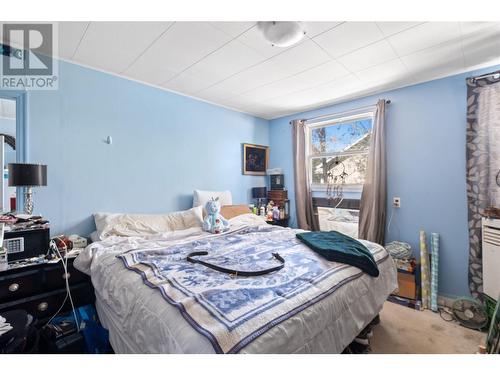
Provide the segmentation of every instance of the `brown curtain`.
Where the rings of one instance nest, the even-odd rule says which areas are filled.
[[[306,134],[305,120],[295,120],[291,122],[292,128],[293,151],[294,163],[294,169],[295,203],[298,227],[305,230],[312,230],[317,231],[319,228],[317,217],[314,212],[312,197],[307,170],[307,162],[305,158],[305,151],[307,139]]]
[[[359,238],[367,240],[384,245],[386,216],[387,187],[386,176],[386,160],[385,137],[385,100],[378,100],[373,126],[371,143],[368,156],[367,169],[360,203],[359,224]]]

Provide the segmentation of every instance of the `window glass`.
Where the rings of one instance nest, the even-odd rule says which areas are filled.
[[[323,153],[336,153],[350,151],[367,151],[371,140],[372,124],[372,118],[364,119],[342,123],[338,123],[321,127],[311,128],[311,152],[313,155]]]
[[[340,183],[340,176],[344,171],[347,175],[345,178],[345,185],[363,185],[365,178],[367,163],[367,153],[362,153],[364,154],[342,155],[332,157],[312,158],[312,184],[327,184],[329,174],[333,183],[337,182]]]

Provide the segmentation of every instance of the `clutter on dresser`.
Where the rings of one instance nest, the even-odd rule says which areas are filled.
[[[267,199],[270,200],[274,201],[275,204],[281,207],[284,207],[286,201],[288,201],[288,194],[287,190],[269,190],[267,193]]]
[[[261,216],[270,224],[279,225],[284,227],[288,226],[289,214],[290,211],[287,190],[285,190],[284,180],[284,176],[281,168],[274,168],[266,171],[270,178],[270,191],[265,187],[258,187],[252,188],[252,198],[257,200],[256,203],[249,206],[251,211],[255,214]]]
[[[266,199],[267,197],[267,188],[265,187],[253,187],[252,190],[252,198],[257,200],[256,205],[257,209],[258,207],[259,209],[262,204],[262,201]]]
[[[50,229],[49,222],[40,216],[6,214],[0,217],[0,224],[3,228],[2,246],[7,254],[7,260],[9,263],[46,256],[49,248],[50,234]]]

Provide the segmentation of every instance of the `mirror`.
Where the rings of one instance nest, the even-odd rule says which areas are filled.
[[[16,187],[8,187],[7,165],[10,163],[14,163],[17,161],[16,152],[16,131],[17,127],[16,110],[16,100],[14,99],[0,98],[0,135],[4,135],[4,166],[3,175],[4,193],[3,212],[16,211]]]

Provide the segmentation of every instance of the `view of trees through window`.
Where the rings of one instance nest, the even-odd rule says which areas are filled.
[[[311,129],[310,159],[313,184],[327,184],[329,174],[331,177],[338,176],[344,172],[346,173],[345,182],[346,185],[358,185],[363,184],[366,171],[367,158],[367,154],[371,139],[372,129],[372,119],[370,117],[347,122],[342,122]]]

